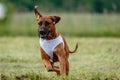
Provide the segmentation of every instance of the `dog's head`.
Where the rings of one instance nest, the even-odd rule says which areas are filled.
[[[36,7],[35,5],[34,10],[38,24],[38,33],[41,38],[45,38],[49,36],[53,36],[54,35],[56,30],[55,29],[55,24],[59,22],[60,21],[60,17],[58,16],[47,16],[45,17],[40,14],[37,9],[37,5]]]

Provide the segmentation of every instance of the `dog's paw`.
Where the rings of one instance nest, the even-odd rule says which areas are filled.
[[[45,67],[48,72],[53,71],[53,70],[52,66],[45,66]]]
[[[47,69],[48,73],[49,72],[53,71],[53,69]]]
[[[48,73],[49,72],[53,71],[53,69],[49,67],[50,68],[47,68]]]

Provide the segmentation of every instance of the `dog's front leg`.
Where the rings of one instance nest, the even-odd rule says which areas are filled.
[[[56,75],[60,75],[60,71],[59,68],[58,68],[52,65],[54,64],[50,62],[49,59],[48,55],[46,54],[42,48],[41,49],[41,54],[42,60],[48,72],[54,72],[54,71],[58,74]]]
[[[43,62],[48,72],[56,72],[59,77],[60,73],[59,67],[53,66],[51,62],[47,60],[43,59]]]
[[[41,54],[42,60],[48,72],[52,70],[53,67],[52,66],[51,62],[49,61],[49,57],[48,56],[41,47]]]
[[[44,62],[45,67],[47,70],[49,72],[53,70],[52,66],[49,60],[43,59],[43,64]]]
[[[43,62],[48,72],[56,72],[59,77],[60,73],[59,67],[53,66],[53,65],[50,61],[43,59]]]

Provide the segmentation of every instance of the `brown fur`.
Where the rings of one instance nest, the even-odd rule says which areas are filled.
[[[78,43],[77,43],[74,51],[70,51],[64,37],[62,36],[64,43],[64,48],[62,43],[57,46],[54,50],[53,57],[53,62],[50,61],[50,58],[45,52],[42,48],[40,48],[42,60],[47,70],[47,71],[52,72],[56,72],[58,76],[59,75],[65,76],[69,74],[69,63],[68,61],[69,53],[73,53],[76,52],[76,51],[78,47]],[[37,11],[37,6],[35,6],[34,10],[38,24],[38,29],[40,28],[41,22],[44,26],[46,22],[46,21],[50,23],[48,26],[49,27],[44,27],[51,31],[51,32],[48,36],[47,35],[45,39],[48,40],[53,39],[59,36],[60,34],[56,31],[55,26],[55,24],[59,22],[60,18],[61,17],[56,16],[52,16],[44,17]],[[55,62],[59,62],[60,64],[60,66],[59,67],[55,66],[54,65]]]

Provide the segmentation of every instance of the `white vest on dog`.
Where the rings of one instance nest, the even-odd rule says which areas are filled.
[[[60,44],[61,43],[63,43],[64,46],[64,42],[62,37],[61,36],[60,34],[57,38],[50,40],[48,40],[40,38],[40,42],[39,40],[40,46],[46,53],[50,58],[52,61],[53,59],[53,52],[56,46]]]

